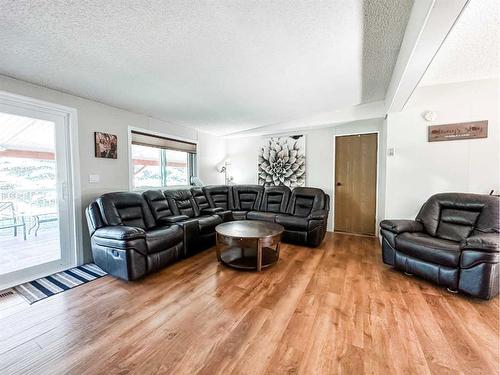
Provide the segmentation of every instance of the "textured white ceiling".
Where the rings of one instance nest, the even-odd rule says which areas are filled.
[[[0,73],[173,122],[220,134],[225,134],[287,121],[383,99],[397,56],[413,0],[346,1],[342,0],[309,1],[305,0],[259,1],[246,0],[208,1],[170,0],[129,1],[117,0],[44,1],[0,0]]]
[[[429,85],[474,80],[499,77],[500,19],[500,0],[471,0],[446,39],[422,79],[419,85]]]

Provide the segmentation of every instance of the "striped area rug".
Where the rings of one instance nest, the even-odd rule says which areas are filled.
[[[106,275],[108,274],[92,262],[84,265],[80,266],[64,271],[17,286],[14,289],[21,295],[31,304],[51,296],[65,291],[86,283]]]

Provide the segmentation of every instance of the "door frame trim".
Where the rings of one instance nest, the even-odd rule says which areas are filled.
[[[376,177],[376,181],[375,212],[375,227],[374,229],[375,237],[378,237],[377,229],[379,220],[379,200],[380,166],[381,157],[380,142],[380,130],[372,130],[374,131],[357,132],[342,134],[334,134],[333,143],[333,172],[332,191],[333,195],[332,204],[333,208],[332,221],[332,228],[335,233],[335,200],[336,169],[336,141],[338,137],[342,137],[359,135],[376,134],[377,136],[377,156],[376,160],[377,164]]]
[[[65,126],[67,130],[66,134],[69,138],[66,150],[66,157],[68,161],[68,185],[67,189],[72,199],[69,212],[69,225],[72,229],[74,236],[70,236],[70,267],[73,267],[84,262],[83,243],[82,212],[81,196],[80,165],[78,135],[78,112],[76,108],[66,106],[0,90],[0,103],[23,109],[34,110],[63,117]],[[7,285],[0,284],[0,290],[23,282],[30,281],[19,278],[9,280]],[[45,274],[40,274],[39,277],[47,276]]]

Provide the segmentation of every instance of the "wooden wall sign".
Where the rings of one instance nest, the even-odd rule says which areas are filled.
[[[482,121],[460,123],[429,126],[428,129],[428,142],[444,141],[459,140],[466,139],[487,138],[488,128],[488,120]]]

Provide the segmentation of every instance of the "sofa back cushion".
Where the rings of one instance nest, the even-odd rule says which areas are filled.
[[[174,213],[170,206],[168,201],[164,194],[159,190],[150,190],[144,192],[143,195],[150,208],[150,209],[155,220],[156,221],[163,218],[174,215]]]
[[[205,194],[210,207],[215,208],[221,208],[225,210],[230,209],[232,200],[232,194],[231,190],[228,186],[224,185],[213,185],[209,186],[202,187]]]
[[[287,213],[295,216],[302,217],[306,217],[314,210],[318,210],[327,209],[326,205],[327,200],[326,195],[323,190],[318,188],[302,187],[298,187],[294,189],[293,188],[290,198],[287,209]]]
[[[178,189],[174,190],[169,190],[163,191],[168,201],[171,208],[175,215],[186,215],[191,218],[199,216],[199,210],[190,189]]]
[[[193,196],[200,211],[206,208],[210,208],[210,205],[204,192],[202,188],[200,187],[194,187],[190,189]]]
[[[286,186],[266,186],[263,193],[262,200],[260,207],[260,211],[278,213],[286,213],[288,203],[290,198],[291,192],[290,188]]]
[[[422,207],[416,219],[423,224],[426,232],[432,236],[440,238],[459,242],[476,232],[499,232],[499,198],[487,195],[463,193],[442,193],[431,196],[428,200]]]
[[[147,203],[141,194],[128,192],[107,193],[97,199],[103,221],[107,225],[122,225],[136,227],[144,229],[148,229],[155,226],[155,222],[151,212]]]
[[[233,205],[230,209],[246,211],[258,210],[260,206],[264,189],[263,186],[257,185],[235,185],[231,187],[232,191],[233,201]]]

